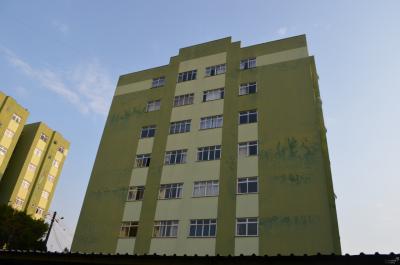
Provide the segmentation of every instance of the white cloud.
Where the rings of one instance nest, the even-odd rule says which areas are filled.
[[[67,34],[69,31],[69,26],[67,24],[59,22],[60,21],[55,20],[53,21],[52,22],[52,26],[58,31],[64,34]]]
[[[14,66],[25,75],[39,82],[41,86],[57,94],[76,107],[81,113],[90,113],[106,115],[111,101],[114,88],[110,76],[97,60],[93,60],[79,65],[73,68],[72,71],[58,72],[45,68],[41,69],[35,68],[30,64],[20,58],[8,49],[0,48],[0,49],[6,57],[10,64]]]
[[[285,36],[287,34],[288,28],[286,27],[281,27],[277,30],[277,34],[280,36]]]

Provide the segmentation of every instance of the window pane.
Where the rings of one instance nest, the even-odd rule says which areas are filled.
[[[237,224],[237,235],[246,235],[246,224]]]
[[[250,123],[257,122],[257,112],[252,112],[254,113],[250,113],[249,117],[249,121]]]
[[[189,236],[195,236],[196,230],[196,225],[191,224],[190,227]]]
[[[253,193],[258,192],[258,182],[254,182],[250,181],[248,184],[248,191],[249,193]]]
[[[257,235],[258,233],[258,227],[257,223],[249,223],[248,226],[248,233],[246,234],[251,235]]]
[[[257,148],[258,150],[257,145],[252,145],[250,146],[249,147],[249,155],[257,155]]]
[[[240,116],[239,123],[242,124],[248,123],[248,116],[246,115],[241,114]]]
[[[247,193],[247,183],[245,182],[243,183],[238,183],[238,193]]]

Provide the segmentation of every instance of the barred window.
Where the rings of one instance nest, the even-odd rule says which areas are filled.
[[[1,145],[0,146],[0,155],[5,156],[6,152],[7,152],[7,148]]]
[[[247,83],[242,83],[240,86],[239,91],[239,95],[244,95],[256,93],[257,89],[257,83],[255,82],[251,82]]]
[[[163,75],[162,77],[154,78],[153,77],[152,84],[152,88],[157,88],[163,86],[164,86],[165,82],[165,78]]]
[[[190,221],[190,225],[189,234],[190,237],[215,237],[216,233],[216,219],[196,219]]]
[[[43,215],[44,211],[44,209],[40,207],[36,207],[35,214],[42,215]]]
[[[141,136],[139,137],[143,138],[147,138],[154,137],[155,133],[156,127],[155,125],[150,125],[152,126],[146,126],[142,127],[141,132]]]
[[[64,149],[65,151],[64,147],[61,146],[57,148],[57,151],[61,152],[59,153],[64,153]]]
[[[165,164],[169,165],[174,164],[181,164],[186,163],[187,153],[187,149],[181,149],[183,150],[179,150],[167,151],[165,157]]]
[[[212,146],[202,147],[198,148],[197,159],[199,161],[217,160],[220,159],[221,155],[221,145],[215,145],[217,146]]]
[[[16,123],[20,123],[22,119],[21,117],[14,113],[12,116],[12,121],[13,119]]]
[[[188,94],[177,96],[174,97],[174,102],[173,106],[176,107],[187,105],[193,104],[194,100],[194,93],[189,93],[191,94]]]
[[[248,59],[241,60],[240,65],[240,69],[242,70],[254,68],[256,67],[256,58],[246,58]]]
[[[221,115],[217,115],[215,116],[210,116],[201,118],[200,123],[200,129],[208,129],[217,128],[221,128],[223,124],[223,116]]]
[[[217,180],[211,180],[209,181],[200,181],[194,182],[193,195],[193,197],[199,197],[214,196],[218,196],[219,192],[219,181]]]
[[[147,104],[146,111],[149,112],[160,110],[160,100],[156,100],[154,101],[149,101]]]
[[[23,189],[28,190],[30,186],[30,182],[26,180],[23,180],[21,186]]]
[[[35,147],[34,152],[35,155],[40,157],[42,153],[42,150],[38,148],[36,148]]]
[[[151,154],[140,154],[136,156],[136,167],[141,168],[145,167],[149,167],[151,158]]]
[[[258,218],[254,217],[255,218],[237,218],[236,223],[236,235],[239,236],[257,236],[258,234]]]
[[[43,140],[45,142],[49,141],[48,140],[48,136],[46,134],[42,133],[41,132],[40,139]]]
[[[191,127],[191,120],[182,120],[184,121],[179,121],[170,123],[170,128],[169,133],[171,134],[175,134],[189,132]]]
[[[211,101],[214,100],[223,99],[224,97],[224,88],[217,88],[219,89],[208,90],[203,92],[203,102]]]
[[[257,110],[250,110],[246,111],[243,111],[239,112],[239,124],[244,124],[253,123],[257,122],[258,118],[258,115]]]
[[[55,178],[55,177],[49,174],[48,177],[48,181],[52,183],[54,182]]]
[[[180,198],[182,197],[183,183],[174,183],[172,184],[163,184],[160,186],[159,195],[158,199],[175,199]]]
[[[195,80],[197,75],[197,70],[193,70],[184,72],[178,74],[178,79],[177,81],[178,83],[192,80]]]
[[[237,182],[237,192],[238,194],[257,193],[258,191],[258,177],[247,177],[243,178],[239,178]]]
[[[24,204],[24,200],[19,197],[16,197],[15,203],[13,204],[17,207],[15,208],[22,208],[23,204]]]
[[[153,237],[177,237],[178,227],[179,220],[167,220],[165,221],[155,221],[154,224]]]
[[[136,221],[129,221],[127,222],[122,222],[120,230],[119,238],[120,237],[124,238],[129,237],[136,237],[138,229],[139,223]]]
[[[213,76],[221,74],[224,74],[226,71],[226,64],[222,64],[218,65],[212,66],[206,68],[205,72],[205,76]]]
[[[252,141],[248,142],[243,142],[238,144],[238,155],[241,156],[248,156],[257,155],[258,153],[258,142],[256,141]]]
[[[5,136],[9,138],[12,138],[14,136],[14,132],[8,129],[6,129],[5,132]]]
[[[143,199],[145,187],[143,186],[130,186],[128,190],[127,201],[138,201]]]
[[[56,168],[60,167],[59,166],[59,163],[61,163],[57,160],[53,160],[52,165]]]

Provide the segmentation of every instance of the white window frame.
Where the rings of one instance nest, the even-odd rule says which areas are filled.
[[[31,183],[28,181],[24,179],[21,184],[21,188],[27,190],[29,189]]]
[[[246,217],[242,218],[237,218],[236,221],[236,236],[241,237],[249,237],[258,236],[259,234],[259,221],[257,217]],[[257,233],[255,234],[249,234],[249,225],[253,225],[256,224]],[[245,227],[245,233],[239,233],[239,226],[243,226],[244,225]]]
[[[249,83],[244,83],[240,84],[239,90],[239,94],[240,96],[244,95],[253,94],[257,92],[257,82],[247,82]]]
[[[197,76],[197,69],[192,70],[179,73],[177,79],[177,83],[185,82],[187,81],[196,80]]]
[[[258,113],[256,109],[252,109],[254,110],[248,110],[239,112],[238,119],[239,119],[238,122],[239,125],[245,124],[256,123],[258,122]],[[246,121],[245,122],[241,122],[241,117],[246,117]],[[250,121],[250,117],[253,117],[255,114],[255,121]]]
[[[163,220],[161,221],[156,221],[154,222],[153,233],[153,237],[160,238],[173,238],[177,237],[178,233],[179,220]]]
[[[259,178],[257,177],[244,177],[242,178],[238,178],[237,181],[237,194],[254,194],[258,193],[259,189]],[[256,183],[256,191],[249,191],[249,185],[252,183]],[[244,185],[246,190],[244,191],[240,191],[240,187],[243,185]]]
[[[178,199],[182,198],[183,192],[183,183],[171,183],[169,184],[161,184],[160,187],[159,192],[158,199],[166,200],[171,199]]]
[[[43,151],[40,149],[36,147],[34,150],[34,155],[38,156],[39,157],[40,157]]]
[[[47,178],[50,183],[54,183],[55,180],[55,176],[48,174],[48,177]]]
[[[41,197],[45,199],[48,199],[50,195],[50,192],[43,190],[41,194]]]
[[[20,116],[15,113],[14,114],[13,112],[12,117],[11,119],[15,121],[16,123],[20,123],[22,119]]]
[[[188,93],[190,94],[186,94],[175,96],[174,98],[173,107],[178,107],[188,105],[190,105],[194,103],[194,93]]]
[[[143,200],[143,198],[145,190],[145,186],[131,186],[128,188],[127,201],[139,201]]]
[[[35,172],[37,167],[35,167],[37,166],[31,163],[28,165],[28,170],[34,172]]]
[[[200,130],[212,129],[217,128],[221,128],[223,125],[223,116],[221,115],[214,115],[216,116],[212,116],[202,117],[200,120]]]
[[[240,61],[240,69],[242,70],[251,69],[256,67],[256,57],[250,57],[252,58],[247,58]]]
[[[152,84],[151,88],[157,88],[161,87],[165,85],[165,76],[160,76],[162,77],[153,78],[152,83]]]
[[[4,135],[9,138],[13,138],[14,134],[15,134],[12,130],[8,129],[6,129]]]
[[[59,168],[59,166],[60,162],[58,160],[54,159],[52,163],[52,164],[55,168]]]
[[[22,198],[18,197],[17,196],[14,204],[17,208],[22,208],[24,204],[24,200]]]
[[[150,126],[145,126],[141,128],[140,138],[142,139],[143,138],[150,138],[155,136],[156,129],[156,125],[148,125]]]
[[[189,229],[189,233],[188,237],[195,237],[193,238],[202,237],[216,237],[217,229],[217,223],[216,219],[192,219],[191,221],[190,219]],[[192,233],[192,229],[194,233],[193,235]],[[204,228],[208,227],[207,228],[207,229]]]
[[[190,132],[191,126],[191,120],[183,120],[181,121],[172,122],[170,123],[169,134],[176,134]]]
[[[167,165],[183,164],[186,163],[187,157],[187,149],[179,149],[181,150],[176,150],[166,151],[165,155],[164,164]],[[179,160],[178,158],[179,156]]]
[[[0,145],[0,155],[5,156],[7,152],[8,149],[2,145]]]
[[[150,101],[147,103],[146,112],[151,112],[160,110],[161,102],[161,100],[152,100],[154,101]]]
[[[138,229],[139,225],[139,222],[137,221],[126,221],[121,223],[120,231],[119,236],[121,238],[133,238],[137,236]]]
[[[214,145],[216,146],[211,146],[199,147],[197,153],[197,161],[208,161],[217,160],[221,159],[222,150],[221,149],[221,145]]]
[[[142,168],[149,167],[151,160],[151,154],[139,154],[137,155],[136,156],[135,163],[135,167],[138,168]]]
[[[224,88],[216,88],[218,89],[214,89],[203,91],[203,102],[207,102],[217,100],[224,99]]]
[[[258,141],[249,141],[247,142],[242,142],[238,144],[238,156],[257,156],[258,154]],[[251,147],[255,147],[254,146],[256,147],[256,154],[250,154]]]
[[[218,65],[217,65],[206,67],[205,71],[205,75],[206,77],[215,76],[220,74],[224,74],[226,71],[226,64],[220,64]]]
[[[207,197],[218,196],[219,194],[219,181],[217,180],[209,180],[207,181],[195,181],[193,185],[193,197]]]

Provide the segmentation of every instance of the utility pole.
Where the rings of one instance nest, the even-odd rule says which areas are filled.
[[[44,242],[45,244],[46,247],[47,245],[47,244],[51,230],[54,223],[57,212],[55,211],[53,214],[49,228]]]

